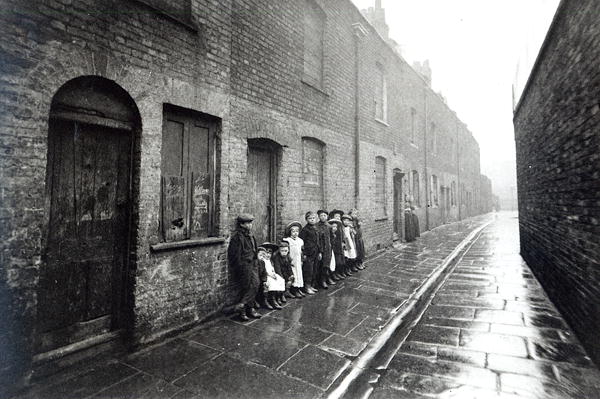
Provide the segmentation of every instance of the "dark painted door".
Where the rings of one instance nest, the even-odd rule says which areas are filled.
[[[71,121],[52,120],[50,124],[47,181],[50,204],[49,223],[44,265],[40,272],[38,303],[38,333],[37,352],[44,352],[119,328],[117,318],[122,301],[128,248],[129,226],[131,158],[132,135],[130,131],[115,129]]]
[[[249,189],[248,193],[249,201],[249,209],[255,218],[253,225],[253,229],[256,240],[258,244],[274,239],[274,217],[273,212],[275,208],[273,186],[274,188],[275,166],[274,151],[270,148],[258,146],[250,146],[248,156],[248,173]]]
[[[395,173],[393,181],[394,183],[394,236],[398,239],[402,239],[404,234],[404,230],[402,226],[403,206],[402,180],[403,174],[399,173]]]

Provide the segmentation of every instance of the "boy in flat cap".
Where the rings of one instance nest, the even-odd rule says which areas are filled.
[[[318,291],[314,286],[314,282],[318,268],[319,261],[322,259],[322,245],[320,241],[320,233],[316,226],[318,222],[318,218],[316,212],[310,211],[305,214],[305,218],[307,222],[300,233],[299,237],[304,241],[304,253],[305,257],[303,265],[304,291],[309,295],[313,295]]]
[[[319,269],[317,275],[317,286],[321,288],[327,289],[329,285],[334,285],[336,284],[330,276],[331,272],[330,270],[332,259],[332,248],[330,234],[330,227],[328,223],[328,212],[324,210],[318,210],[317,213],[319,219],[318,228],[323,252],[321,261],[319,263]]]
[[[257,246],[254,237],[251,233],[254,216],[247,214],[242,214],[237,217],[237,229],[231,237],[228,249],[228,261],[230,266],[234,271],[239,279],[242,297],[238,305],[239,318],[243,321],[248,321],[249,317],[256,318],[262,317],[254,309],[255,298],[259,288],[260,284],[257,262]]]

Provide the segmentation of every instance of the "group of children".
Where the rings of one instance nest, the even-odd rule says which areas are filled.
[[[238,220],[238,230],[231,238],[228,253],[229,262],[240,278],[242,293],[242,299],[236,308],[241,319],[260,318],[260,314],[256,310],[259,306],[269,309],[281,309],[283,304],[290,298],[302,298],[308,295],[313,295],[320,289],[326,289],[364,268],[364,245],[358,212],[354,209],[347,214],[337,209],[330,212],[320,210],[316,212],[310,211],[305,214],[306,224],[295,221],[287,224],[285,238],[277,244],[267,242],[257,246],[254,238],[251,233],[253,217],[249,215],[239,215]]]

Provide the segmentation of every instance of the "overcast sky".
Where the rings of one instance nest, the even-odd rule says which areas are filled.
[[[522,86],[535,59],[560,0],[383,0],[391,37],[401,45],[404,58],[411,63],[416,60],[429,59],[433,72],[432,87],[446,97],[449,105],[469,127],[480,144],[482,172],[493,178],[496,186],[511,184],[502,177],[507,165],[514,164],[515,151],[512,121],[512,88],[519,62],[521,72],[520,85]],[[352,0],[361,9],[374,6],[375,0]]]

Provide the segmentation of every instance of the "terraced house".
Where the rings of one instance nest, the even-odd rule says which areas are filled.
[[[415,207],[423,230],[489,211],[491,191],[480,174],[479,146],[463,122],[432,89],[426,63],[414,70],[349,0],[31,0],[6,0],[0,18],[0,63],[1,227],[1,259],[0,288],[4,322],[0,340],[3,344],[2,376],[24,376],[30,369],[42,374],[51,360],[60,359],[66,364],[91,350],[98,352],[124,343],[144,344],[196,323],[236,300],[237,288],[227,267],[226,246],[236,214],[253,212],[258,241],[280,239],[285,224],[319,208],[359,209],[363,218],[366,246],[372,252],[402,238],[406,200]]]

